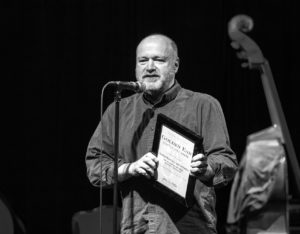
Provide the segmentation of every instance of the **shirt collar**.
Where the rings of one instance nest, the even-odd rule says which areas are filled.
[[[172,87],[165,91],[159,100],[154,103],[150,95],[146,93],[143,94],[143,99],[146,104],[150,104],[156,107],[165,105],[166,104],[173,100],[177,95],[179,91],[181,88],[180,84],[179,84],[176,79]]]

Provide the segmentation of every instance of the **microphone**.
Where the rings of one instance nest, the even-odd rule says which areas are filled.
[[[132,82],[134,81],[129,82],[121,81],[110,81],[109,84],[110,84],[120,89],[120,90],[124,89],[129,90],[131,90],[135,92],[140,93],[146,91],[146,87],[145,83],[137,81],[138,82]]]

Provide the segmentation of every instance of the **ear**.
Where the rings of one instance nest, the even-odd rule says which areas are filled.
[[[179,57],[177,57],[174,63],[174,73],[176,74],[179,68]]]

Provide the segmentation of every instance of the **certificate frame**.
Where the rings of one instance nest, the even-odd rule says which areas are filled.
[[[199,135],[165,115],[160,113],[157,118],[152,149],[152,153],[157,156],[161,160],[158,165],[157,172],[155,176],[154,185],[157,189],[173,198],[186,207],[190,207],[194,202],[194,190],[196,178],[190,175],[189,170],[192,156],[199,153],[203,153],[203,138]],[[171,181],[171,178],[178,174],[177,181]],[[172,175],[169,177],[164,175],[166,170]],[[180,162],[182,158],[183,163]],[[185,148],[187,144],[188,148]],[[176,188],[178,184],[179,188]],[[180,183],[176,182],[180,181]]]

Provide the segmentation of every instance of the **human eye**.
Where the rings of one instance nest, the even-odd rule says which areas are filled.
[[[149,60],[146,58],[139,58],[138,61],[139,64],[144,64]]]
[[[163,63],[166,62],[166,59],[162,57],[159,57],[155,58],[155,61],[159,63]]]

